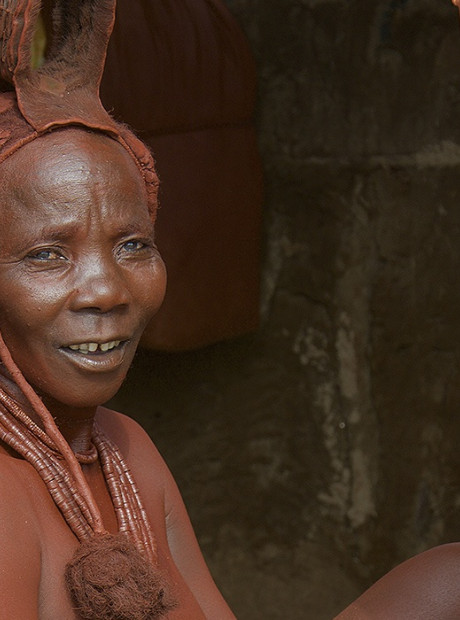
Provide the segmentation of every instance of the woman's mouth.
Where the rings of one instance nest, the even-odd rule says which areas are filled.
[[[81,343],[76,343],[64,346],[60,350],[73,365],[83,370],[88,370],[102,372],[114,370],[124,364],[128,350],[127,346],[130,340],[109,340],[111,341],[99,342],[92,341]]]
[[[91,342],[78,344],[72,344],[67,347],[73,351],[85,354],[91,353],[91,354],[104,352],[104,353],[112,350],[120,346],[121,340],[114,340],[102,343]]]

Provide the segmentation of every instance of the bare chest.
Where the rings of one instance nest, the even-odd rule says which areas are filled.
[[[38,486],[33,493],[34,507],[31,516],[37,518],[36,528],[40,542],[40,557],[36,606],[37,620],[81,620],[80,616],[75,609],[65,583],[65,569],[79,545],[77,540],[59,513],[46,490],[42,493],[41,481],[38,481]],[[158,546],[160,570],[163,574],[172,599],[176,601],[177,606],[165,617],[169,620],[204,620],[204,616],[200,608],[176,567],[172,559],[163,532],[158,531],[156,536]]]

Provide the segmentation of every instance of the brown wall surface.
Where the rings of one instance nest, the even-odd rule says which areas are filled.
[[[177,354],[140,352],[131,376],[113,404],[138,418],[150,432],[177,478],[211,569],[240,620],[328,620],[366,586],[398,562],[430,546],[460,538],[459,413],[460,397],[460,178],[460,30],[456,13],[448,0],[226,0],[250,39],[259,68],[258,126],[266,180],[262,326],[257,334],[199,351]]]

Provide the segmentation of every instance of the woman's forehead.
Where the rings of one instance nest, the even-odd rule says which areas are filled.
[[[19,148],[1,164],[1,171],[5,168],[14,171],[21,169],[25,172],[38,168],[63,165],[68,158],[83,162],[91,160],[104,162],[111,160],[119,162],[132,172],[136,172],[138,177],[142,178],[132,158],[121,144],[104,134],[88,130],[73,127],[55,130],[41,136]]]
[[[110,188],[108,181],[112,178],[115,185],[123,184],[131,189],[136,188],[140,194],[145,195],[145,186],[141,175],[132,158],[122,146],[108,136],[84,130],[72,128],[53,132],[39,138],[22,147],[0,165],[2,199],[24,199],[32,194],[47,194],[59,188],[62,193],[69,192],[69,200],[73,191],[83,183],[96,186],[102,182]]]
[[[113,229],[118,225],[127,228],[130,224],[147,231],[152,225],[144,182],[133,160],[121,145],[107,137],[80,131],[68,130],[40,138],[22,148],[0,165],[0,210],[3,222],[0,238],[2,245],[6,247],[23,239],[43,236],[44,231],[57,230],[71,234],[77,224],[95,226]]]

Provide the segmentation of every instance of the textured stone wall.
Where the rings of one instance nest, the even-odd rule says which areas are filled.
[[[431,545],[460,538],[459,415],[460,406],[460,175],[460,28],[449,0],[226,0],[251,40],[260,73],[258,124],[266,177],[266,239],[263,275],[262,326],[258,334],[201,351],[171,355],[142,352],[115,405],[134,414],[146,425],[176,475],[210,566],[240,620],[328,619],[393,564]]]

